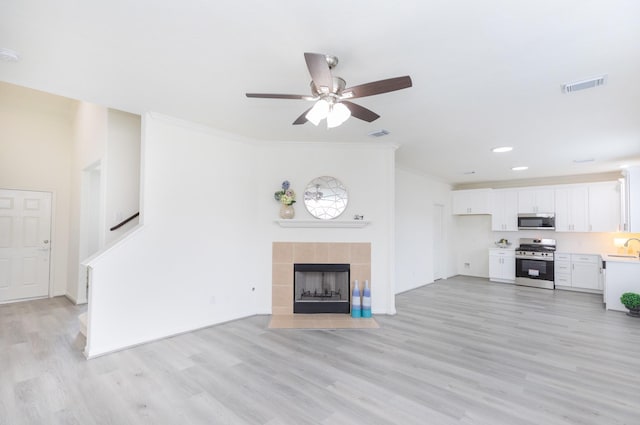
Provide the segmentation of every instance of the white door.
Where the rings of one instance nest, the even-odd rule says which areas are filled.
[[[434,204],[433,209],[433,277],[434,281],[444,278],[444,271],[443,271],[445,255],[444,226],[444,205]]]
[[[51,193],[44,192],[11,190],[0,189],[0,302],[47,296],[49,292],[49,287],[51,215]]]

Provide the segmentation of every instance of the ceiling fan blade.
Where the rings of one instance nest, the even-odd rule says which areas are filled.
[[[341,103],[345,105],[350,111],[352,116],[359,119],[369,122],[373,121],[380,117],[379,115],[372,111],[366,108],[354,103],[347,101],[341,101]]]
[[[344,98],[357,98],[380,94],[407,88],[412,86],[412,82],[410,76],[403,76],[394,78],[386,79],[346,88],[342,92],[341,96]]]
[[[304,124],[308,121],[306,117],[306,114],[314,107],[311,107],[302,113],[293,123],[293,125],[297,125]]]
[[[279,94],[257,93],[246,93],[246,97],[251,98],[264,98],[283,99],[306,100],[314,100],[313,96],[305,95],[299,95]]]
[[[320,91],[324,92],[323,87],[326,87],[327,93],[333,91],[333,78],[329,66],[327,62],[326,55],[314,53],[304,53],[305,60],[310,74],[315,85]]]

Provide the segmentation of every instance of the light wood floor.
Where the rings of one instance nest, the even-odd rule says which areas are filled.
[[[180,424],[369,424],[445,424],[529,425],[580,424],[640,424],[640,321],[617,312],[605,312],[597,295],[493,284],[484,279],[456,277],[397,296],[397,316],[376,316],[380,330],[268,330],[269,316],[252,317],[168,339],[88,361],[81,356],[82,341],[76,316],[84,309],[73,306],[64,297],[0,306],[0,425],[45,424]]]
[[[272,315],[268,327],[271,329],[361,329],[372,329],[379,328],[379,326],[374,318],[353,318],[348,314],[291,314],[289,315]]]

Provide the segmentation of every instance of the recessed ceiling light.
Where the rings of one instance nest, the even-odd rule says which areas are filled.
[[[625,169],[623,168],[627,168],[630,166],[627,164],[622,164],[624,165],[620,165],[619,168]]]
[[[517,167],[512,167],[512,170],[515,171],[523,171],[528,169],[528,167],[526,166],[515,166]]]
[[[586,159],[576,159],[572,161],[575,163],[579,163],[577,164],[585,163],[594,162],[594,160],[593,158],[590,158]]]
[[[504,146],[502,147],[497,147],[492,149],[492,152],[497,153],[501,153],[508,152],[513,150],[513,147]]]
[[[0,60],[8,62],[15,62],[19,61],[20,57],[16,51],[6,48],[0,48]]]

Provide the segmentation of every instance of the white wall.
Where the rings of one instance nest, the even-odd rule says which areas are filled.
[[[75,112],[74,121],[73,149],[70,157],[71,161],[71,192],[69,216],[70,220],[69,239],[70,237],[68,264],[68,282],[66,292],[67,297],[79,303],[86,302],[84,270],[80,265],[81,261],[93,253],[95,243],[83,236],[87,234],[87,227],[86,216],[82,216],[82,199],[84,190],[95,190],[95,184],[88,188],[83,188],[83,184],[88,185],[89,181],[83,181],[83,173],[86,168],[97,164],[105,158],[107,143],[107,125],[108,111],[105,107],[85,102],[78,102]],[[100,228],[99,233],[104,234],[104,200],[103,179],[101,179],[100,195],[101,205],[98,220],[92,220],[92,225],[97,221]],[[98,249],[104,244],[104,237],[98,241]],[[99,164],[100,172],[102,174],[103,164]]]
[[[109,109],[107,122],[108,130],[105,171],[106,186],[105,201],[105,219],[104,236],[105,244],[109,244],[121,237],[139,223],[137,218],[117,229],[111,232],[109,229],[139,211],[140,201],[140,158],[141,136],[141,116]]]
[[[262,250],[258,261],[262,261],[263,272],[270,279],[271,245],[272,241],[293,242],[305,241],[314,242],[370,242],[372,246],[371,271],[372,309],[374,313],[395,314],[395,289],[394,260],[393,217],[395,209],[394,194],[395,146],[381,144],[345,144],[317,143],[273,143],[261,142],[257,144],[255,170],[258,177],[253,192],[258,199],[259,208],[254,218],[260,222],[260,229],[264,236]],[[283,180],[289,180],[298,196],[298,201],[295,205],[297,219],[314,219],[304,207],[303,193],[307,184],[313,179],[320,176],[332,176],[338,178],[347,188],[349,195],[348,205],[340,220],[352,220],[357,213],[372,223],[363,228],[348,229],[342,228],[281,228],[273,222],[278,218],[279,204],[273,199],[273,193],[279,189]],[[259,296],[261,303],[259,312],[270,312],[270,280],[266,287],[267,293]]]
[[[93,269],[90,291],[87,354],[91,357],[132,345],[213,324],[258,313],[269,313],[271,304],[271,242],[276,241],[366,241],[372,243],[372,261],[373,311],[379,313],[394,313],[393,230],[394,148],[382,145],[345,145],[290,143],[249,143],[193,124],[156,115],[146,115],[143,121],[143,225],[89,263]],[[373,223],[363,229],[302,229],[282,228],[276,224],[279,206],[272,196],[284,179],[290,180],[300,199],[307,182],[320,175],[332,175],[342,180],[351,195],[345,218],[361,213]],[[301,202],[296,204],[297,218],[309,218]]]
[[[493,242],[505,236],[500,236],[495,239],[491,231],[491,215],[469,215],[467,216],[453,216],[455,230],[453,247],[454,251],[455,266],[457,273],[462,275],[482,277],[488,278],[489,273],[488,266],[488,249],[495,246]]]
[[[78,303],[86,303],[86,269],[81,263],[109,244],[121,237],[138,223],[137,219],[115,231],[108,229],[139,210],[139,195],[140,145],[141,141],[140,116],[110,109],[85,102],[79,102],[75,115],[74,128],[74,146],[72,160],[72,178],[71,217],[69,259],[69,277],[67,296]],[[95,220],[86,212],[97,208],[99,216]],[[88,198],[98,199],[99,205],[88,205]],[[99,189],[99,194],[88,193]],[[99,175],[99,185],[94,181]],[[89,229],[89,226],[97,226],[97,229]],[[88,174],[89,169],[98,171]]]
[[[451,240],[453,229],[453,220],[451,215],[450,186],[446,184],[408,170],[396,169],[395,196],[395,257],[396,293],[402,292],[434,282],[434,249],[433,240],[434,236],[433,221],[434,205],[439,204],[444,206],[444,245],[438,248],[444,251],[443,258],[452,259]],[[439,266],[443,269],[445,277],[454,276],[456,270],[453,262],[449,261],[444,265]]]
[[[72,119],[76,101],[9,84],[0,82],[0,187],[9,189],[47,191],[53,193],[53,213],[51,267],[51,296],[64,295],[66,290],[69,235],[69,216],[71,153],[73,136]]]
[[[171,119],[148,116],[143,121],[143,188],[145,201],[141,212],[143,225],[92,261],[89,266],[93,267],[89,298],[89,328],[86,352],[90,357],[128,346],[255,313],[252,288],[260,275],[252,260],[258,257],[259,245],[255,243],[257,232],[255,209],[256,193],[252,165],[255,161],[251,145],[225,139],[206,129]]]

